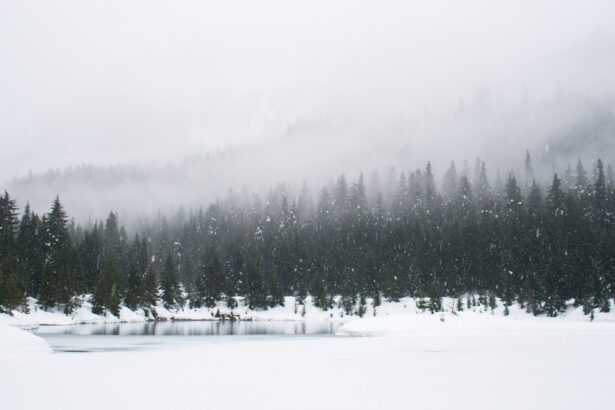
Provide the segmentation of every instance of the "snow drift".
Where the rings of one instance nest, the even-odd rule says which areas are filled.
[[[28,354],[34,354],[47,353],[51,352],[51,349],[45,340],[26,331],[0,323],[0,359],[4,356],[27,353]]]

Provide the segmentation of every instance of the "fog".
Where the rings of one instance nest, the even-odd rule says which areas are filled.
[[[612,1],[421,2],[405,1],[173,1],[3,1],[0,5],[0,182],[23,205],[27,200],[41,213],[59,193],[70,213],[81,219],[100,218],[112,208],[126,214],[151,214],[171,207],[205,205],[231,189],[265,192],[281,180],[297,187],[304,180],[319,186],[342,172],[354,178],[361,172],[423,167],[429,159],[440,176],[451,162],[483,158],[493,172],[519,167],[528,148],[546,175],[579,156],[590,161],[598,156],[612,163],[615,135],[615,6]]]

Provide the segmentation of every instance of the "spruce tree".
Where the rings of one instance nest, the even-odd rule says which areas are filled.
[[[41,274],[44,264],[40,231],[41,230],[39,217],[31,212],[28,204],[26,204],[19,226],[17,241],[17,249],[21,276],[20,287],[30,296],[37,297],[40,285],[41,278]]]
[[[167,308],[177,307],[181,302],[181,294],[179,285],[177,268],[172,255],[168,254],[165,260],[161,274],[160,283],[161,294],[160,297],[165,307]]]
[[[63,308],[65,312],[70,313],[75,306],[76,302],[74,298],[78,280],[75,251],[72,245],[67,225],[67,217],[58,195],[53,203],[51,210],[42,221],[45,260],[41,280],[40,298],[39,302],[44,308],[48,308],[57,306]]]
[[[24,304],[25,300],[24,284],[21,279],[22,275],[22,267],[19,262],[19,251],[17,241],[17,236],[19,223],[16,203],[5,190],[4,196],[0,196],[0,311],[5,310],[9,312]]]
[[[142,305],[144,293],[144,283],[143,283],[147,266],[147,259],[144,260],[142,253],[142,246],[140,236],[136,235],[131,245],[129,253],[129,261],[127,273],[127,284],[125,298],[125,303],[127,307],[133,310]]]
[[[122,300],[122,295],[121,274],[123,271],[120,265],[121,245],[121,237],[116,213],[111,212],[108,216],[105,226],[104,235],[104,244],[102,252],[102,263],[94,290],[92,299],[93,309],[94,313],[104,313],[108,310],[115,316],[119,315],[120,304]]]
[[[144,269],[142,285],[141,302],[141,306],[145,308],[150,308],[156,305],[159,295],[159,282],[155,271],[149,259],[148,252],[147,243],[145,239],[141,241],[141,246],[139,254],[139,263]]]
[[[225,289],[225,279],[223,271],[223,267],[218,256],[218,254],[214,246],[210,245],[203,256],[201,267],[201,275],[202,281],[199,283],[202,288],[202,293],[205,305],[209,307],[214,307],[217,301],[219,301]]]

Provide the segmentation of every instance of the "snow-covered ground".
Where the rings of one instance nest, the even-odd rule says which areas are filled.
[[[314,306],[308,296],[304,305],[296,303],[295,297],[285,297],[285,306],[279,306],[265,310],[253,310],[244,305],[242,298],[238,298],[239,306],[229,310],[224,302],[218,302],[215,308],[204,307],[192,309],[188,307],[169,310],[160,304],[156,307],[157,318],[167,320],[218,320],[215,315],[232,313],[243,320],[255,320],[308,321],[350,318],[337,305],[331,309],[324,311]],[[85,296],[83,302],[70,316],[56,309],[42,310],[32,298],[28,299],[28,314],[15,310],[12,315],[0,314],[0,323],[25,328],[30,328],[42,325],[62,325],[116,323],[136,323],[154,319],[151,313],[147,314],[141,309],[134,311],[122,306],[119,317],[111,315],[97,315],[92,313],[90,304]],[[400,314],[409,315],[429,313],[417,308],[417,301],[411,298],[402,298],[399,302],[385,301],[374,309],[371,299],[367,299],[367,305],[364,317],[377,317]],[[537,317],[528,314],[516,304],[509,308],[511,318],[522,318],[526,320],[559,320],[590,321],[590,316],[584,315],[581,308],[574,309],[570,306],[568,310],[556,319]],[[484,306],[476,306],[457,313],[461,316],[476,314],[486,315],[503,316],[503,306],[499,302],[494,311]],[[615,310],[611,303],[611,311],[605,314],[594,309],[594,321],[615,321]],[[455,299],[443,298],[443,313],[450,316],[456,309]]]
[[[22,354],[0,355],[0,399],[5,409],[165,409],[188,408],[217,409],[345,409],[398,408],[473,409],[486,406],[502,409],[539,409],[608,408],[612,400],[611,389],[615,382],[615,354],[615,325],[611,323],[591,323],[571,321],[530,321],[477,315],[442,320],[436,315],[401,315],[354,321],[346,325],[356,333],[403,327],[403,332],[391,332],[383,337],[224,337],[198,338],[180,348],[74,354]]]
[[[232,314],[243,320],[277,320],[288,321],[305,320],[309,321],[318,320],[337,319],[345,317],[343,312],[338,306],[326,311],[324,311],[316,307],[308,300],[305,305],[297,304],[294,297],[286,297],[284,306],[279,306],[265,310],[257,310],[249,309],[243,302],[243,298],[238,298],[238,307],[229,310],[224,302],[218,302],[215,308],[200,307],[195,309],[187,307],[168,310],[162,304],[158,304],[155,309],[157,318],[165,320],[218,320],[216,314]],[[33,298],[28,298],[28,314],[15,310],[10,314],[0,314],[0,323],[26,328],[36,327],[42,325],[99,324],[106,323],[125,323],[142,322],[153,319],[151,313],[146,314],[142,309],[134,311],[124,306],[121,308],[119,317],[110,314],[104,315],[99,315],[92,313],[92,306],[85,297],[80,307],[74,310],[72,314],[68,315],[57,309],[42,310]]]
[[[438,314],[420,313],[413,301],[406,299],[378,307],[376,314],[349,322],[340,328],[337,336],[258,337],[224,336],[185,338],[174,348],[86,353],[48,353],[48,347],[36,336],[0,323],[0,404],[2,409],[162,409],[191,408],[214,409],[348,409],[393,408],[474,409],[486,406],[501,409],[540,409],[609,408],[615,383],[615,322],[611,321],[613,314],[597,314],[593,323],[575,308],[558,318],[536,318],[515,307],[508,317],[482,310]]]
[[[28,332],[6,325],[0,324],[0,362],[3,358],[1,357],[12,356],[20,357],[25,354],[31,354],[50,353],[51,349],[47,343],[43,339]]]

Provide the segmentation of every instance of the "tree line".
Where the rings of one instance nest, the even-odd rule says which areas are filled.
[[[615,289],[615,189],[612,169],[598,159],[588,174],[580,159],[575,168],[568,167],[561,177],[556,174],[543,186],[534,178],[531,157],[527,153],[522,177],[513,172],[491,184],[484,162],[477,160],[472,173],[467,164],[458,172],[453,162],[440,183],[436,184],[430,165],[400,175],[391,170],[389,186],[381,189],[377,176],[368,191],[362,175],[350,184],[343,175],[322,188],[315,202],[305,183],[299,194],[292,197],[283,186],[271,190],[265,201],[256,195],[230,193],[226,198],[197,211],[181,212],[170,220],[163,216],[142,225],[131,236],[119,223],[117,214],[111,212],[106,220],[82,227],[69,220],[58,196],[47,213],[40,217],[27,206],[19,214],[16,201],[5,192],[0,198],[0,310],[26,309],[26,297],[35,297],[43,309],[60,308],[69,314],[88,294],[95,313],[118,314],[121,306],[154,312],[158,301],[169,307],[213,306],[221,299],[234,308],[237,296],[243,296],[250,308],[265,308],[283,304],[285,295],[295,295],[300,302],[310,294],[316,306],[325,309],[338,302],[347,313],[362,313],[368,296],[377,306],[383,298],[396,300],[404,296],[415,296],[432,311],[440,310],[442,296],[458,298],[457,309],[463,310],[477,294],[479,303],[493,307],[499,297],[508,313],[508,306],[518,303],[534,314],[559,315],[570,298],[589,315],[595,308],[607,312]]]

